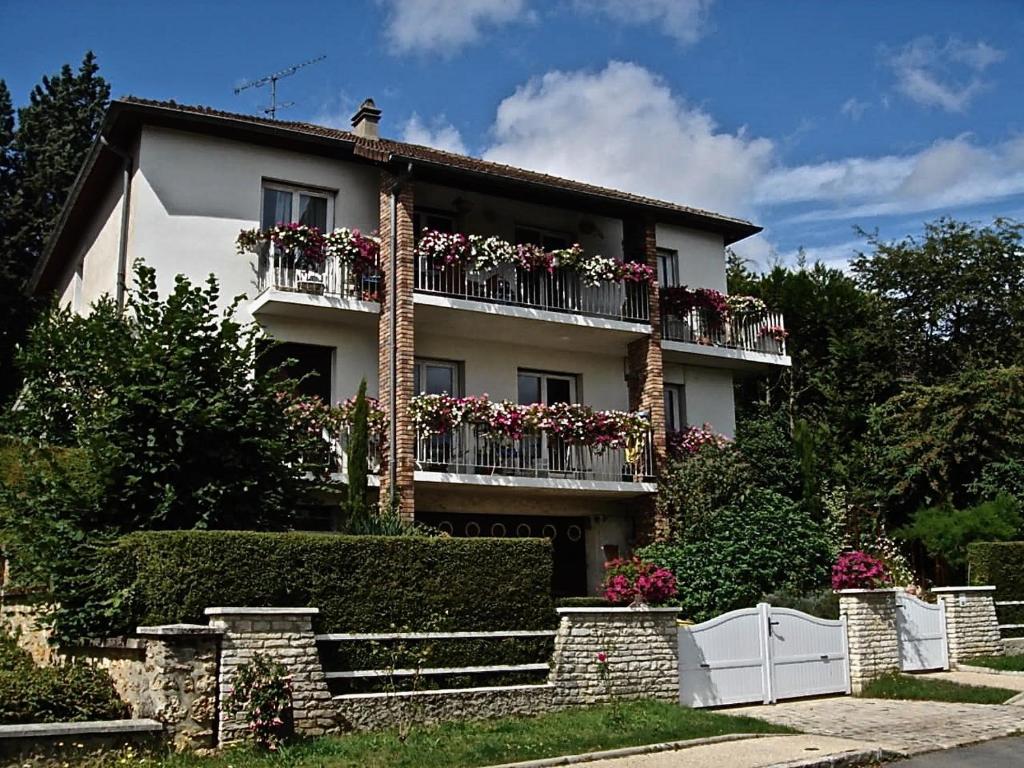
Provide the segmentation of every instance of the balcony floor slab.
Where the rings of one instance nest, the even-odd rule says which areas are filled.
[[[529,477],[510,475],[488,475],[441,472],[417,470],[414,475],[415,483],[437,487],[446,485],[455,488],[491,489],[533,494],[544,494],[554,492],[583,496],[624,498],[641,496],[657,492],[656,482],[591,480],[549,477]]]
[[[770,353],[743,350],[720,346],[698,344],[690,342],[674,341],[662,339],[663,358],[665,362],[681,363],[706,367],[721,368],[743,371],[761,371],[770,366],[791,367],[791,356]]]
[[[317,295],[298,291],[267,289],[260,293],[248,306],[249,313],[256,317],[261,314],[311,320],[344,322],[363,321],[368,325],[376,323],[380,313],[380,303],[373,301],[365,301],[332,294]]]

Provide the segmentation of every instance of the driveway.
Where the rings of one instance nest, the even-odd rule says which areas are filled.
[[[768,706],[737,707],[724,711],[729,714],[745,715],[792,727],[805,733],[837,737],[876,744],[887,750],[904,755],[914,755],[935,750],[957,747],[1016,734],[1024,733],[1024,711],[1019,707],[921,701],[902,701],[845,697],[787,702]]]

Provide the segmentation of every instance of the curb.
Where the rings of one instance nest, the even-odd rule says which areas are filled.
[[[1000,670],[984,667],[960,664],[954,671],[985,674],[990,675],[1000,675],[1014,677],[1024,677],[1024,671]]]
[[[873,748],[833,755],[771,764],[764,768],[854,768],[858,766],[875,765],[880,763],[884,760],[903,759],[905,755],[887,750],[880,747]]]
[[[1005,701],[1002,706],[1024,706],[1024,692],[1022,692]]]
[[[630,757],[661,752],[670,751],[711,744],[761,738],[769,738],[788,734],[729,734],[719,736],[652,744],[564,756],[493,765],[487,768],[549,768],[555,766],[568,766],[601,760]]]

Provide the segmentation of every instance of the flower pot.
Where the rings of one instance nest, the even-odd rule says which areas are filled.
[[[325,288],[323,282],[303,281],[297,281],[297,291],[315,295],[323,295]]]

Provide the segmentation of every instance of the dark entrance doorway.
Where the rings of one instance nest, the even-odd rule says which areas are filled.
[[[416,520],[437,528],[452,536],[461,537],[525,537],[547,538],[552,539],[554,554],[553,594],[557,597],[581,596],[587,594],[586,571],[586,518],[576,517],[493,515],[466,513],[437,513],[416,511],[415,516]]]

